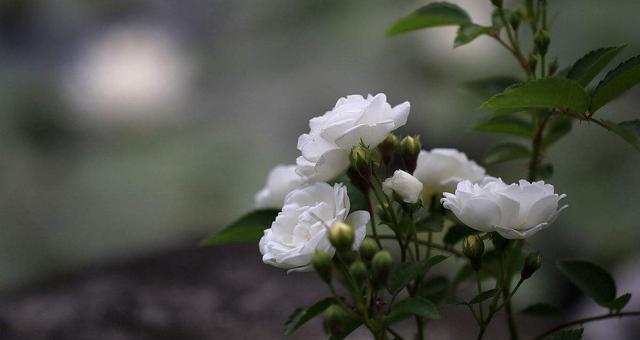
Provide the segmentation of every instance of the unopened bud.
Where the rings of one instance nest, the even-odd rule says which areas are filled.
[[[329,233],[329,239],[332,245],[339,251],[346,251],[351,249],[355,236],[353,228],[349,225],[343,222],[338,221],[330,228]]]
[[[557,71],[559,66],[558,60],[559,59],[555,58],[550,62],[548,72],[550,76],[554,75]]]
[[[329,334],[334,335],[338,335],[343,333],[345,325],[346,325],[349,318],[348,314],[343,308],[336,304],[333,304],[326,309],[324,313],[324,325],[325,329]]]
[[[521,22],[523,17],[522,11],[521,9],[517,9],[513,11],[512,11],[509,17],[509,22],[512,28],[517,31]]]
[[[372,260],[372,268],[374,283],[379,286],[383,286],[386,284],[390,270],[393,265],[393,259],[390,253],[386,250],[382,250],[377,252],[374,256]]]
[[[331,257],[323,251],[317,250],[312,259],[312,265],[315,270],[323,281],[329,283],[331,280],[332,274],[332,270]]]
[[[379,144],[378,148],[381,154],[382,160],[384,164],[389,164],[393,158],[395,152],[398,147],[400,142],[397,136],[393,134],[390,134]]]
[[[495,232],[491,234],[491,238],[493,245],[495,249],[498,253],[503,253],[509,245],[509,240],[504,238],[500,235],[499,234]]]
[[[400,145],[401,152],[405,166],[408,173],[413,173],[416,167],[418,155],[421,149],[421,145],[419,136],[406,136],[401,140]]]
[[[466,237],[463,241],[463,254],[470,260],[472,268],[476,271],[480,269],[481,259],[485,249],[483,240],[476,234],[474,234]]]
[[[543,56],[547,53],[550,42],[550,39],[548,33],[544,30],[540,30],[535,34],[534,41],[535,45],[535,49],[539,55]]]
[[[541,254],[537,252],[534,252],[527,255],[524,262],[524,265],[521,271],[521,279],[527,279],[530,277],[541,267],[543,258]]]
[[[371,151],[367,148],[361,145],[356,145],[358,146],[353,147],[350,154],[349,159],[352,167],[365,179],[370,177],[372,171],[371,164],[372,157],[371,156]]]
[[[366,281],[368,277],[368,273],[366,265],[361,261],[354,261],[349,268],[349,272],[350,274],[360,286]]]
[[[369,238],[365,238],[362,243],[359,249],[360,255],[363,261],[368,262],[370,262],[378,250],[378,248],[374,240],[373,240]]]
[[[499,8],[501,8],[503,5],[503,1],[501,0],[491,0],[491,3],[495,6]]]

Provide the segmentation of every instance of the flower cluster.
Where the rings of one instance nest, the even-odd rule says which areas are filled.
[[[356,236],[352,248],[357,249],[365,237],[367,226],[376,209],[351,211],[349,194],[344,184],[326,184],[352,168],[351,178],[361,189],[368,201],[371,193],[377,196],[381,207],[395,201],[401,204],[423,207],[430,206],[440,197],[443,208],[450,210],[456,218],[469,227],[482,232],[496,232],[506,239],[519,239],[528,237],[549,226],[565,206],[558,208],[558,201],[566,196],[555,194],[553,186],[542,182],[529,183],[523,180],[516,184],[505,184],[501,179],[487,176],[485,170],[458,150],[445,148],[422,150],[418,137],[407,137],[401,140],[390,133],[407,123],[410,105],[407,101],[392,108],[383,93],[372,96],[351,95],[339,99],[331,111],[310,120],[308,133],[300,135],[297,148],[302,152],[294,165],[279,165],[270,172],[265,188],[256,194],[256,207],[282,209],[260,241],[260,249],[265,263],[291,271],[308,270],[315,252],[321,251],[333,257],[335,250],[328,237],[328,231],[339,221],[353,227]],[[375,186],[379,167],[384,167],[388,177]],[[390,219],[394,214],[392,205],[389,210],[382,209],[381,219]],[[401,154],[400,162],[394,162],[393,155],[397,151]]]

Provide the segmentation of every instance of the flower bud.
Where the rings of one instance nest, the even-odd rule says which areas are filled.
[[[509,244],[509,240],[503,237],[499,234],[494,232],[495,233],[491,233],[491,239],[495,249],[498,253],[503,253],[506,248],[507,248]]]
[[[324,313],[324,325],[325,329],[329,334],[334,335],[341,334],[349,318],[348,314],[343,308],[336,304],[333,304],[326,309]]]
[[[419,136],[406,136],[401,140],[400,144],[400,148],[403,159],[408,173],[413,173],[416,167],[417,158],[422,146],[421,145]]]
[[[360,255],[363,261],[368,262],[370,262],[378,250],[378,248],[374,240],[370,239],[371,238],[368,238],[364,239],[359,249]]]
[[[356,145],[358,146],[353,147],[350,154],[349,159],[352,167],[365,179],[370,177],[372,169],[371,168],[371,153],[369,149],[361,145]]]
[[[522,20],[523,16],[522,10],[521,9],[517,9],[513,11],[512,11],[509,17],[509,22],[512,28],[517,31]]]
[[[323,281],[328,283],[331,281],[332,271],[332,267],[331,258],[329,255],[322,251],[317,250],[314,255],[312,259],[312,265],[315,270]]]
[[[491,0],[491,3],[495,6],[499,8],[501,8],[503,5],[503,1],[501,0]]]
[[[393,134],[389,134],[384,141],[379,144],[378,149],[381,153],[383,164],[389,164],[393,158],[395,151],[398,147],[400,142],[397,136]]]
[[[473,234],[466,237],[463,241],[463,254],[470,260],[472,268],[476,271],[480,269],[481,259],[484,252],[484,242],[477,234]]]
[[[349,250],[352,246],[355,238],[354,230],[351,226],[343,222],[338,221],[330,228],[329,233],[329,239],[332,245],[339,251],[345,251]]]
[[[368,277],[368,273],[366,265],[361,261],[354,261],[349,268],[349,272],[350,274],[356,281],[360,286],[366,281]]]
[[[543,258],[539,252],[534,252],[527,255],[524,262],[524,265],[521,271],[521,279],[527,279],[530,277],[541,267]]]
[[[548,69],[548,73],[551,77],[552,76],[557,72],[559,65],[558,60],[559,59],[555,58],[549,63]]]
[[[393,259],[390,253],[386,250],[382,250],[377,252],[374,256],[372,260],[372,268],[374,283],[379,286],[383,286],[386,284],[390,270],[393,265]]]
[[[535,49],[536,50],[538,54],[543,56],[547,53],[550,42],[550,39],[548,33],[544,30],[539,30],[535,35],[534,39]]]

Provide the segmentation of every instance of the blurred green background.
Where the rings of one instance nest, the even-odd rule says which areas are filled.
[[[253,194],[263,186],[268,170],[279,163],[294,163],[297,137],[308,130],[307,121],[331,108],[339,96],[385,92],[393,105],[407,100],[412,103],[411,116],[401,133],[419,133],[426,148],[455,146],[477,161],[496,138],[469,130],[484,114],[477,109],[482,100],[465,89],[462,83],[492,75],[520,74],[515,62],[491,40],[482,37],[470,45],[452,49],[455,28],[441,28],[389,38],[383,32],[392,21],[424,3],[419,1],[307,0],[234,1],[230,0],[139,1],[0,1],[0,289],[6,291],[52,275],[98,264],[154,253],[178,244],[190,244],[215,231],[253,207]],[[639,254],[640,154],[611,134],[595,126],[575,124],[573,133],[547,155],[555,165],[554,186],[567,195],[568,208],[552,228],[532,239],[533,245],[544,250],[550,265],[555,257],[588,257],[611,268]],[[565,67],[589,50],[604,46],[629,44],[620,60],[640,52],[640,32],[637,28],[638,0],[614,1],[549,1],[553,20],[551,51]],[[640,88],[636,88],[598,114],[616,121],[638,117]],[[490,1],[451,0],[466,9],[477,23],[490,23]],[[513,180],[525,176],[525,164],[516,163],[487,169],[494,175]]]

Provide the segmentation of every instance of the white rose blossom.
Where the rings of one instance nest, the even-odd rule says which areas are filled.
[[[405,203],[416,203],[418,200],[423,187],[423,185],[420,181],[410,174],[401,170],[396,170],[393,175],[385,180],[382,185],[383,190],[387,195],[391,195],[394,191]]]
[[[393,107],[388,103],[385,94],[378,94],[374,96],[351,95],[339,99],[334,108],[323,115],[309,120],[310,132],[299,137],[297,146],[302,155],[296,159],[298,174],[309,179],[319,181],[328,181],[334,178],[347,169],[349,163],[348,154],[352,148],[361,142],[373,148],[383,141],[390,132],[406,124],[410,108],[409,101]]]
[[[418,156],[416,168],[413,175],[423,183],[422,197],[424,202],[429,202],[432,196],[446,191],[450,192],[455,190],[457,184],[463,180],[468,180],[475,182],[482,180],[485,175],[485,169],[478,165],[473,161],[468,159],[466,154],[455,149],[447,148],[436,148],[429,151],[421,150]]]
[[[352,226],[355,233],[354,250],[359,247],[366,235],[366,226],[370,218],[368,211],[355,211],[349,215],[350,205],[346,187],[342,184],[336,184],[332,186],[326,183],[318,182],[302,188],[296,189],[287,194],[282,210],[278,215],[270,228],[265,230],[264,234],[259,243],[259,247],[264,263],[292,271],[306,271],[312,268],[310,264],[315,251],[320,249],[331,256],[335,253],[335,249],[330,243],[328,237],[328,228],[334,225],[337,221],[342,221]]]
[[[303,186],[303,180],[295,171],[296,165],[278,165],[271,170],[268,176],[266,186],[255,195],[255,206],[259,209],[270,208],[281,209],[286,195],[291,191]]]
[[[490,178],[477,185],[467,180],[458,183],[455,193],[444,193],[444,197],[441,201],[445,208],[450,210],[466,225],[476,230],[488,232],[496,231],[502,236],[509,239],[519,239],[526,238],[549,226],[567,205],[558,208],[559,200],[567,196],[565,194],[559,195],[554,193],[554,187],[541,181],[531,183],[522,179],[518,183],[507,185],[500,179]]]

